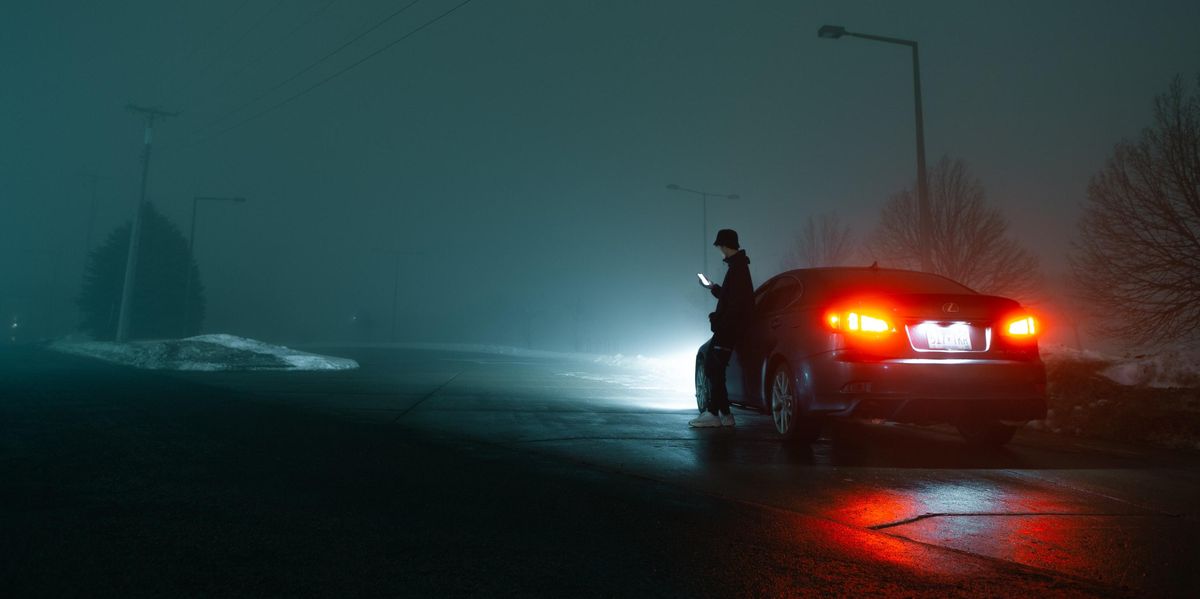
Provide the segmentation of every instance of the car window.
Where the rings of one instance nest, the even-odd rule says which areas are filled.
[[[967,287],[941,276],[918,272],[883,269],[847,268],[845,269],[817,269],[800,274],[806,286],[805,303],[811,305],[821,305],[837,298],[861,294],[928,293],[955,294],[974,294],[975,292]]]
[[[881,270],[875,271],[864,269],[841,274],[827,281],[829,289],[838,293],[872,292],[883,293],[975,293],[970,289],[949,279],[934,274],[906,271]]]
[[[785,308],[793,302],[800,294],[803,288],[799,281],[791,277],[786,276],[776,279],[770,290],[765,295],[758,307],[763,312],[773,312]]]

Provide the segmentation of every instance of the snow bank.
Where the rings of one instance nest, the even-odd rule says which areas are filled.
[[[194,371],[257,370],[341,370],[358,368],[358,363],[350,359],[308,353],[251,339],[224,334],[211,334],[175,340],[138,341],[125,343],[61,340],[50,344],[51,349],[65,353],[95,358],[110,362],[144,369]]]
[[[1146,386],[1154,388],[1191,388],[1200,387],[1200,350],[1177,348],[1150,355],[1138,356],[1117,361],[1102,371],[1102,375],[1122,385],[1137,386]]]
[[[1170,347],[1151,354],[1119,357],[1088,350],[1081,351],[1063,346],[1049,346],[1041,349],[1042,358],[1047,361],[1100,362],[1107,364],[1098,374],[1121,385],[1157,388],[1200,388],[1200,348],[1184,346]]]

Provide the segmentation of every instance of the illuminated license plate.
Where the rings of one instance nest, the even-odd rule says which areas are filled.
[[[945,326],[928,323],[924,326],[929,349],[940,350],[971,350],[970,331],[968,324],[957,323]]]

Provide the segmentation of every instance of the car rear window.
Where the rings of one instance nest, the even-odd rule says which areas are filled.
[[[825,298],[835,295],[913,293],[971,294],[976,292],[967,287],[941,276],[918,272],[863,268],[858,269],[815,271],[811,272],[811,281],[805,285],[812,294]]]

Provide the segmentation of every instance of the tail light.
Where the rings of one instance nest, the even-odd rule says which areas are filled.
[[[859,310],[850,310],[848,311],[834,311],[827,314],[826,321],[830,328],[836,332],[842,332],[854,334],[877,335],[892,333],[896,330],[891,321],[877,311],[870,313]]]
[[[1031,315],[1020,315],[1006,321],[1002,329],[1008,337],[1016,339],[1034,339],[1038,333],[1040,328],[1036,320]]]

